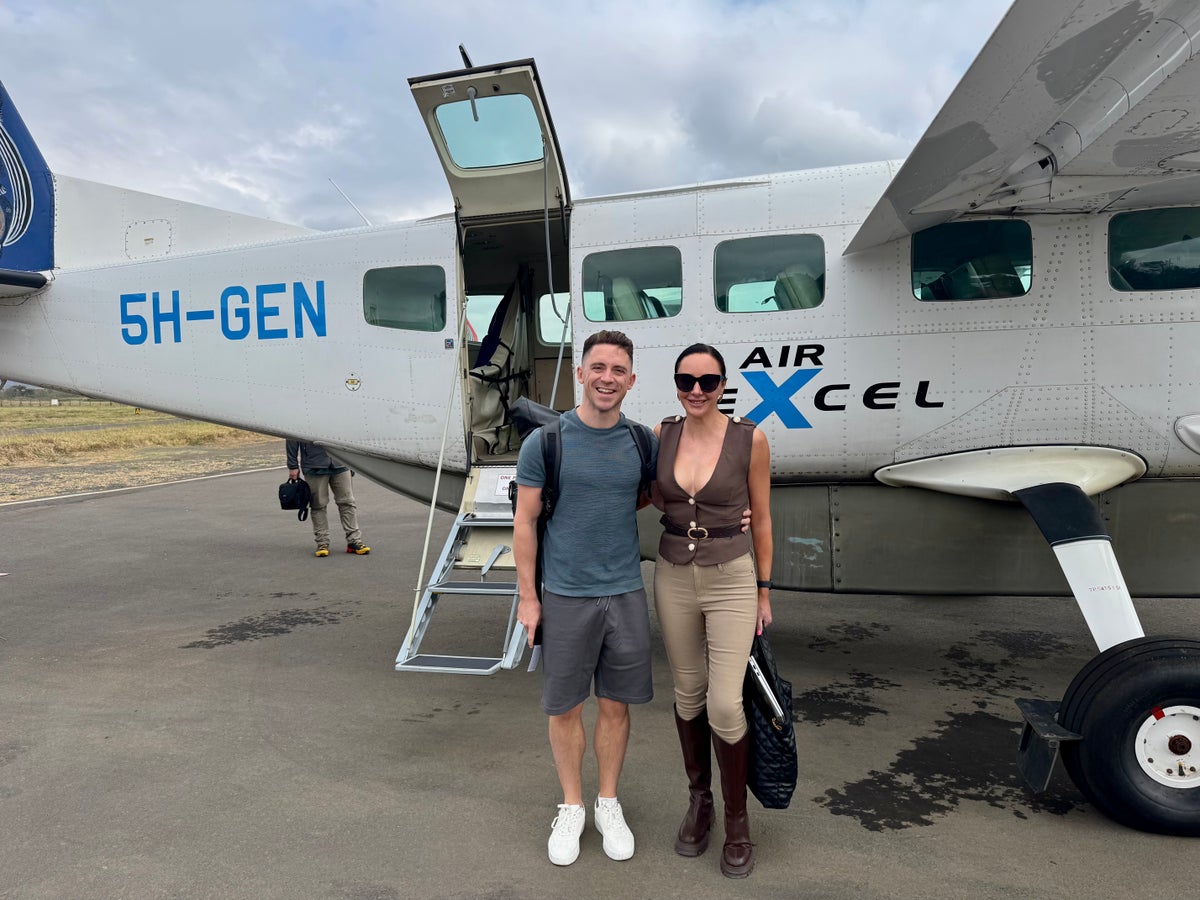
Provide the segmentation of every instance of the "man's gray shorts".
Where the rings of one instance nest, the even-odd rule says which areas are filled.
[[[594,679],[596,696],[628,704],[647,703],[653,698],[650,632],[645,589],[602,597],[569,597],[543,590],[542,598],[543,710],[549,715],[563,715],[587,699]]]

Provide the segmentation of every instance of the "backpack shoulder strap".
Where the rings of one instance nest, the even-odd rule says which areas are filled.
[[[561,445],[561,417],[542,427],[542,453],[546,480],[542,490],[544,517],[548,520],[553,514],[561,473],[562,460]],[[648,492],[656,474],[651,470],[652,451],[651,446],[651,433],[646,426],[626,420],[626,425],[630,432],[638,452],[641,469],[641,477],[639,485],[639,493]]]
[[[561,419],[558,418],[542,427],[542,452],[546,481],[542,488],[543,510],[546,520],[553,515],[561,473]]]
[[[641,480],[639,486],[639,494],[648,491],[655,475],[651,470],[650,466],[652,457],[650,431],[644,424],[630,422],[627,418],[626,422],[637,449],[641,465]]]

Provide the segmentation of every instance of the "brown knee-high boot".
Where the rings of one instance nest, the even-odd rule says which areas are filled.
[[[679,829],[675,846],[676,854],[687,857],[695,857],[704,853],[708,845],[714,809],[711,781],[710,729],[706,712],[702,711],[696,718],[686,721],[681,719],[676,710],[675,719],[688,780],[690,797],[688,810]]]
[[[724,802],[725,838],[720,866],[722,873],[729,878],[741,878],[749,875],[754,867],[753,845],[750,839],[747,810],[747,773],[748,769],[749,733],[733,745],[724,742],[714,732],[712,740],[721,774],[721,785]]]

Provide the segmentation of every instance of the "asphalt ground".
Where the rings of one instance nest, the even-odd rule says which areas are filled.
[[[506,672],[490,677],[396,674],[392,666],[409,621],[428,511],[361,478],[354,480],[370,556],[313,557],[310,526],[276,507],[277,470],[0,508],[0,657],[0,897],[7,898],[609,898],[1111,897],[1187,891],[1183,863],[1195,842],[1128,831],[1094,812],[1060,771],[1041,797],[1024,789],[1015,766],[1019,696],[1057,697],[1093,651],[1081,617],[1069,600],[775,594],[771,638],[784,676],[793,681],[801,779],[790,809],[766,812],[750,801],[758,865],[749,880],[729,881],[718,872],[719,841],[699,860],[677,857],[671,847],[687,796],[672,719],[670,676],[656,633],[656,699],[637,709],[620,794],[638,849],[629,862],[609,861],[589,820],[578,863],[557,869],[544,850],[559,795],[534,673]],[[503,618],[465,602],[438,610],[429,641],[434,650],[497,650]],[[1145,632],[1196,635],[1193,600],[1139,600]],[[436,515],[434,556],[452,520]],[[589,750],[584,791],[595,791],[595,766]]]

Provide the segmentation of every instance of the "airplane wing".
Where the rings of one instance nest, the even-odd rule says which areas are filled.
[[[1200,202],[1200,5],[1189,0],[1016,0],[848,246],[849,254],[970,214],[1100,212]]]

